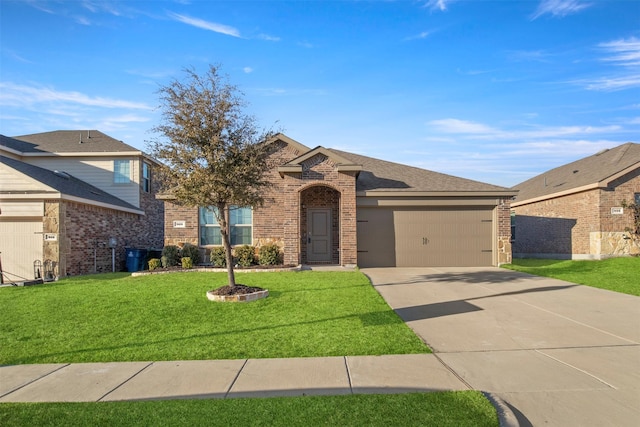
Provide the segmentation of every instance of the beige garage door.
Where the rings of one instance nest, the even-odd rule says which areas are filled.
[[[362,267],[391,267],[484,266],[491,266],[493,259],[492,243],[493,225],[493,208],[459,208],[358,208],[358,265]]]
[[[34,273],[33,262],[36,260],[42,261],[43,257],[43,226],[42,221],[24,220],[15,219],[17,220],[0,221],[0,253],[3,271],[5,272],[5,284],[7,281],[7,276],[10,281],[21,281],[34,279]]]

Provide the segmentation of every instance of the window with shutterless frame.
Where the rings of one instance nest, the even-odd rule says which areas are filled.
[[[249,207],[244,207],[230,206],[229,211],[230,235],[231,245],[252,245],[252,209]],[[203,208],[199,208],[199,246],[222,245],[222,237],[220,231],[220,227],[216,218],[217,208],[213,207]]]
[[[131,160],[114,160],[114,183],[119,184],[129,183],[131,180],[131,170],[130,166]]]

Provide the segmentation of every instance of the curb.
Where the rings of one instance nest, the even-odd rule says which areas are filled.
[[[506,402],[496,395],[492,393],[486,392],[481,392],[492,404],[496,409],[499,420],[499,427],[520,427],[520,423],[516,415],[511,408]]]

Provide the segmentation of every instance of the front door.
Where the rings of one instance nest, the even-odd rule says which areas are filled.
[[[307,262],[329,262],[332,260],[331,247],[331,209],[327,209],[323,208],[319,209],[314,208],[308,210],[308,214],[307,223],[308,227],[307,238]]]

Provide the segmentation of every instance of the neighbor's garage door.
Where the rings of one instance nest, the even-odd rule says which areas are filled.
[[[493,262],[492,244],[493,224],[493,208],[486,207],[472,208],[442,208],[386,207],[364,208],[360,207],[357,214],[358,226],[358,266],[363,267],[391,267],[482,266],[490,266]]]
[[[22,281],[25,279],[34,279],[34,266],[33,264],[35,260],[42,261],[43,257],[43,225],[42,221],[12,219],[8,220],[0,221],[0,253],[2,269],[5,273],[5,284],[8,281]]]

